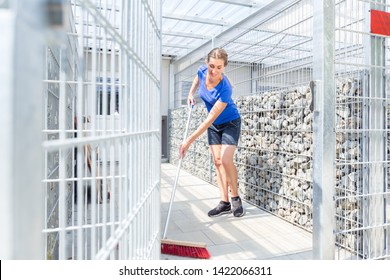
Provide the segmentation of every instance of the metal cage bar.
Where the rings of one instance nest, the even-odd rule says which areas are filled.
[[[335,85],[331,82],[326,82],[334,80],[335,73],[334,58],[334,14],[335,5],[333,0],[328,1],[322,1],[322,5],[314,5],[313,38],[313,54],[314,58],[313,65],[313,78],[315,81],[312,90],[314,107],[313,112],[313,204],[313,259],[334,259],[335,245],[334,229],[335,221],[335,208],[334,201],[335,191],[333,187],[328,186],[335,186],[335,172],[334,168],[335,156],[335,142],[335,134],[333,129],[335,122]]]
[[[42,8],[45,1],[28,1],[18,0],[0,4],[0,30],[2,37],[0,44],[0,106],[1,110],[0,119],[2,130],[0,140],[0,177],[2,182],[1,187],[0,205],[1,211],[0,220],[2,227],[0,234],[0,259],[42,259],[44,255],[44,241],[42,236],[44,204],[41,182],[42,168],[41,127],[40,121],[43,110],[42,94],[43,50],[43,39],[44,22],[46,15]],[[27,51],[24,46],[29,46]]]

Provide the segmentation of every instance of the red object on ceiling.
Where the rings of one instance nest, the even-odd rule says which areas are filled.
[[[378,10],[371,10],[371,33],[383,35],[388,36],[390,36],[390,13]]]

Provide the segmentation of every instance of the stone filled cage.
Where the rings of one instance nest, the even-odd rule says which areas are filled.
[[[274,1],[274,6],[264,8],[257,16],[239,24],[236,30],[231,30],[216,38],[207,46],[200,47],[196,52],[175,62],[175,109],[171,110],[169,116],[170,162],[176,163],[178,147],[181,142],[187,114],[185,105],[189,87],[198,67],[202,64],[208,51],[214,46],[220,46],[226,49],[229,55],[229,64],[224,72],[234,82],[233,97],[242,116],[241,138],[235,156],[235,161],[239,176],[239,190],[245,200],[283,219],[309,231],[319,230],[313,222],[313,208],[318,207],[313,188],[316,178],[322,171],[315,168],[315,152],[324,147],[315,146],[316,114],[316,102],[323,100],[315,90],[313,81],[319,80],[315,70],[319,63],[332,70],[332,78],[321,82],[333,85],[331,115],[325,117],[325,125],[333,132],[334,142],[331,150],[323,150],[321,160],[329,153],[332,158],[332,184],[320,187],[333,189],[332,206],[335,224],[322,224],[332,232],[335,248],[335,257],[339,259],[389,259],[389,199],[390,188],[388,183],[389,163],[389,115],[388,98],[390,88],[389,73],[390,65],[389,36],[370,33],[371,10],[390,11],[390,5],[383,1],[334,1],[334,24],[328,27],[333,37],[333,60],[317,59],[321,54],[314,40],[315,18],[322,17],[314,7],[311,0],[296,1]],[[183,168],[203,179],[216,185],[215,174],[205,132],[191,147],[183,163]],[[208,112],[199,100],[194,110],[190,132],[200,124]]]

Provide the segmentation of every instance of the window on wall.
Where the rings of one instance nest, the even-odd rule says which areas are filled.
[[[187,105],[187,98],[192,85],[192,81],[182,81],[182,88],[181,92],[180,101],[181,102],[179,106]],[[201,99],[198,92],[199,89],[198,88],[194,94],[194,97],[197,103],[202,101],[201,100]]]
[[[112,90],[113,86],[112,85],[111,78],[106,78],[104,83],[104,77],[97,77],[97,111],[99,115],[109,115],[119,113],[119,85],[118,87],[119,80],[115,79],[114,85],[114,90]],[[114,95],[113,97],[110,95]],[[112,105],[113,102],[113,107]]]

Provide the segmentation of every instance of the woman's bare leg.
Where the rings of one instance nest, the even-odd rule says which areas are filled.
[[[236,167],[233,161],[234,154],[236,147],[237,146],[231,145],[222,145],[221,150],[221,163],[223,167],[223,169],[225,173],[224,175],[226,179],[225,180],[227,184],[228,187],[230,187],[231,197],[235,197],[239,196],[238,191],[238,176]]]
[[[213,157],[214,164],[216,168],[217,182],[220,192],[220,196],[222,201],[229,202],[228,187],[228,183],[226,180],[226,173],[222,164],[221,155],[222,145],[210,145],[210,150]]]

